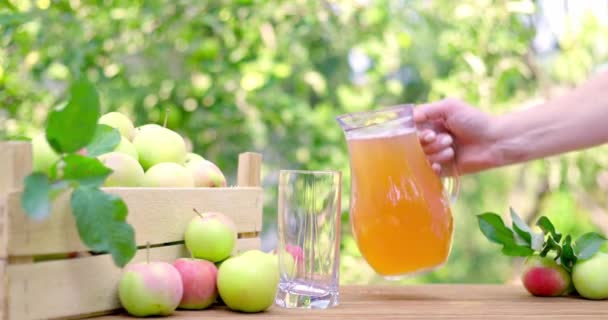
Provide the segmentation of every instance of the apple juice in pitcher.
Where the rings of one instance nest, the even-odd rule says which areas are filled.
[[[353,233],[360,252],[372,268],[379,274],[390,278],[427,271],[444,264],[450,253],[454,229],[450,203],[444,192],[444,187],[440,178],[433,170],[418,140],[417,132],[413,122],[411,106],[406,105],[381,110],[344,115],[338,118],[345,132],[350,160],[351,180],[351,197],[350,216]]]

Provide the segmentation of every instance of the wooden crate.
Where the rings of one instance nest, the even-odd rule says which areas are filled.
[[[27,218],[20,205],[22,181],[32,170],[32,157],[31,144],[24,142],[0,142],[0,271],[2,282],[0,289],[0,320],[54,319],[59,318],[81,318],[96,314],[109,313],[121,308],[116,291],[121,269],[115,266],[108,254],[90,255],[80,240],[69,205],[69,195],[62,196],[55,203],[50,217],[42,222],[35,222]],[[194,207],[200,212],[209,211],[219,211],[234,219],[239,233],[236,251],[260,247],[260,233],[262,225],[263,191],[260,185],[261,155],[247,152],[239,155],[237,187],[220,188],[105,188],[104,190],[121,196],[129,208],[127,221],[135,228],[138,251],[132,262],[146,260],[146,243],[150,243],[150,259],[170,262],[179,257],[188,256],[183,243],[183,236],[187,223],[195,216]],[[34,262],[34,256],[68,253],[79,252],[79,257]]]

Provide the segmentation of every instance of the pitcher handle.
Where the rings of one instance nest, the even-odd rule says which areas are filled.
[[[454,154],[453,160],[451,162],[448,169],[449,173],[447,174],[440,174],[441,181],[444,188],[444,193],[446,197],[452,204],[456,202],[459,194],[460,183],[459,178],[459,171],[457,165],[457,154],[455,146],[453,146]],[[419,130],[420,129],[425,128],[425,124],[417,124]],[[442,164],[442,172],[446,166],[443,165]]]
[[[443,175],[442,179],[442,183],[444,187],[447,197],[452,204],[455,203],[458,197],[460,184],[459,177],[459,172],[457,167],[456,158],[456,152],[454,151],[455,155],[453,160],[450,165],[450,170],[451,174],[447,175]]]

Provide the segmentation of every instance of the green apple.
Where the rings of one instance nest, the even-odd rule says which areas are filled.
[[[49,173],[50,169],[60,158],[59,154],[56,153],[49,144],[44,133],[42,133],[34,137],[31,142],[32,146],[33,170],[38,172]]]
[[[126,266],[120,278],[118,289],[119,300],[128,313],[134,316],[142,317],[151,316],[167,316],[172,314],[177,308],[183,296],[183,284],[181,276],[177,269],[172,264],[165,262],[143,262],[141,263],[134,263]]]
[[[218,212],[206,212],[194,217],[189,223],[185,232],[185,244],[193,257],[207,260],[213,262],[218,262],[223,260],[230,256],[235,246],[237,238],[237,233],[236,226],[230,217]]]
[[[98,123],[107,125],[117,129],[121,134],[121,135],[130,140],[133,138],[134,130],[134,126],[132,121],[125,115],[119,112],[110,112],[103,115],[99,118]]]
[[[200,161],[205,160],[203,157],[197,154],[192,152],[188,152],[185,159],[185,163],[186,165],[191,162],[196,161]]]
[[[608,254],[602,252],[598,252],[588,259],[577,261],[573,267],[572,276],[573,283],[576,290],[582,297],[589,299],[599,300],[608,298]]]
[[[142,182],[142,186],[147,187],[194,187],[194,181],[189,171],[184,166],[170,162],[165,162],[154,165],[145,172]]]
[[[133,139],[131,140],[134,140],[137,135],[142,132],[148,129],[155,128],[164,128],[161,126],[157,124],[151,123],[150,124],[146,124],[135,128],[134,130]]]
[[[274,302],[279,280],[279,273],[277,259],[273,254],[266,253],[259,250],[250,250],[238,255],[230,258],[223,262],[219,268],[217,284],[220,297],[229,309],[242,312],[260,312],[265,310],[271,306]]]
[[[123,153],[132,157],[137,161],[139,160],[139,159],[137,151],[134,146],[128,139],[123,136],[121,136],[121,140],[114,150],[114,151],[118,152]]]
[[[182,165],[184,164],[186,156],[186,146],[183,138],[178,134],[172,130],[161,127],[151,127],[138,133],[134,139],[133,143],[138,154],[140,162],[145,170],[157,164],[167,162],[171,162]]]
[[[143,185],[144,173],[143,169],[137,161],[130,156],[126,154],[118,152],[111,152],[99,156],[98,159],[107,167],[114,171],[105,179],[104,185],[106,187],[137,187]]]
[[[206,160],[193,160],[195,161],[188,162],[185,166],[191,173],[194,179],[196,187],[226,187],[226,181],[225,177],[222,172],[215,164],[210,161]]]

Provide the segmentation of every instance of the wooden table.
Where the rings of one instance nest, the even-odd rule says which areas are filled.
[[[171,319],[197,320],[209,318],[234,319],[256,318],[265,319],[364,319],[368,320],[379,319],[514,319],[518,320],[533,319],[608,319],[608,300],[596,301],[587,300],[577,297],[564,297],[552,298],[534,297],[528,294],[522,286],[487,285],[443,285],[405,286],[341,286],[340,306],[326,310],[294,310],[272,307],[264,313],[250,314],[232,312],[219,308],[200,311],[178,311]],[[125,315],[100,316],[94,320],[115,320],[130,318]]]

